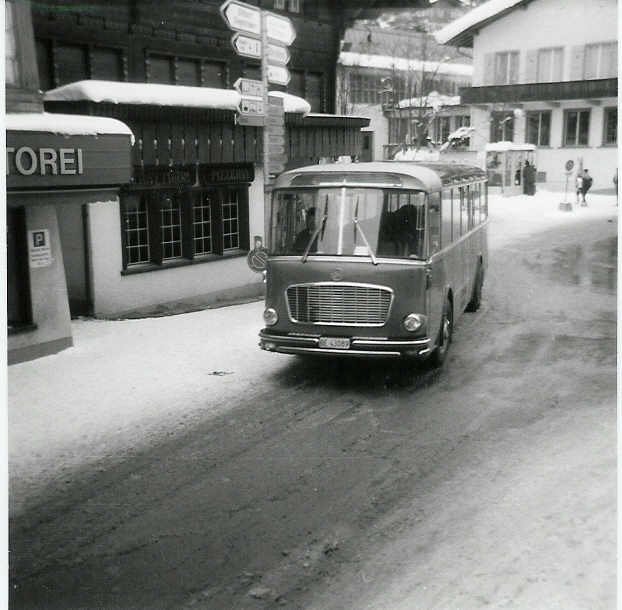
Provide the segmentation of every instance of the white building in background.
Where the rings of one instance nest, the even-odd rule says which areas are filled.
[[[437,31],[438,42],[456,47],[470,47],[473,51],[473,86],[461,91],[461,103],[470,105],[472,133],[470,143],[472,150],[482,151],[489,142],[509,141],[517,144],[530,143],[537,145],[536,160],[539,180],[557,186],[562,186],[565,180],[564,166],[571,159],[577,168],[588,168],[594,179],[594,189],[613,187],[612,179],[617,167],[617,6],[615,0],[490,0]]]

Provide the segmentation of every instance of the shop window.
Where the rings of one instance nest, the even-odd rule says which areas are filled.
[[[293,13],[300,13],[301,11],[302,0],[288,0],[288,10]]]
[[[510,111],[505,112],[492,112],[490,119],[490,142],[513,141],[514,133],[514,114]]]
[[[124,204],[124,231],[125,251],[128,265],[132,265],[151,262],[149,243],[149,229],[147,207],[147,201],[136,195],[131,195],[126,197]]]
[[[562,80],[563,70],[563,47],[557,47],[555,48],[539,49],[537,57],[537,82],[557,82]]]
[[[16,208],[8,207],[6,212],[7,250],[6,268],[7,272],[7,321],[9,334],[28,326],[32,323],[32,315],[30,299],[30,283],[28,269],[28,253],[26,241],[26,230],[25,211],[23,207]]]
[[[194,255],[199,256],[206,255],[212,253],[212,246],[213,242],[212,235],[212,214],[213,196],[211,192],[207,192],[198,194],[193,202],[193,233]]]
[[[239,226],[239,214],[238,193],[235,191],[227,191],[223,203],[222,221],[223,223],[223,251],[225,251],[239,248],[240,239]]]
[[[603,145],[617,145],[617,107],[604,108],[604,130]]]
[[[162,260],[169,260],[181,257],[182,253],[182,236],[181,213],[181,204],[178,197],[172,196],[165,196],[160,208],[160,241],[162,252]]]
[[[534,111],[526,113],[526,142],[532,144],[539,146],[550,146],[551,111]]]
[[[280,10],[284,10],[286,6],[286,0],[274,0],[274,8]]]
[[[588,146],[590,115],[590,109],[583,110],[567,110],[564,114],[564,146]]]
[[[209,261],[226,254],[248,249],[248,192],[246,187],[224,187],[223,188],[188,190],[138,190],[124,195],[122,201],[124,269],[157,265],[166,266],[166,262],[204,258]]]

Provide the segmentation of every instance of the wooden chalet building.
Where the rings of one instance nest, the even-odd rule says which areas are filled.
[[[222,1],[95,0],[87,3],[42,0],[32,4],[32,20],[39,80],[46,112],[109,117],[128,125],[136,139],[131,151],[132,178],[117,197],[58,212],[71,314],[116,317],[161,313],[261,295],[263,288],[262,276],[250,270],[245,260],[257,237],[264,238],[263,127],[240,126],[233,83],[240,77],[261,79],[260,61],[237,56],[231,44],[232,33],[220,13]],[[335,69],[345,19],[357,17],[332,0],[249,0],[249,4],[290,17],[297,32],[288,66],[292,78],[286,87],[270,86],[270,103],[283,104],[287,168],[360,154],[363,128],[369,124],[369,119],[335,114]],[[373,0],[361,3],[372,7]]]

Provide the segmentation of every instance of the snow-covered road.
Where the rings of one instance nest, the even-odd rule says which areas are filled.
[[[67,574],[102,588],[102,569],[116,584],[120,599],[146,601],[152,593],[126,590],[109,562],[167,530],[174,537],[160,559],[151,558],[152,578],[177,580],[188,592],[188,606],[211,608],[245,607],[270,602],[211,588],[214,574],[246,565],[256,571],[243,582],[281,593],[297,608],[449,609],[486,607],[606,609],[613,603],[615,564],[615,316],[617,209],[614,196],[592,195],[590,206],[567,213],[558,211],[559,195],[542,192],[535,196],[491,199],[491,262],[482,311],[460,323],[441,382],[425,390],[376,383],[382,369],[346,367],[339,373],[325,367],[306,370],[289,358],[261,352],[256,345],[263,305],[259,302],[162,318],[120,321],[74,321],[74,349],[9,368],[9,454],[11,514],[15,521],[24,589],[38,590],[35,563],[65,586]],[[39,528],[36,524],[43,499],[89,476],[90,464],[126,474],[123,484],[103,479],[102,491],[82,507],[76,499],[74,523],[84,521],[82,529],[63,531],[64,511]],[[197,540],[209,546],[221,534],[225,560],[204,556],[212,571],[202,590],[200,568],[182,559],[188,583],[166,561]],[[112,504],[99,515],[97,505],[126,494],[154,494],[146,517]],[[275,565],[269,536],[295,546]],[[230,507],[227,518],[203,503],[207,496]],[[134,556],[124,584],[136,583],[140,561]],[[202,459],[220,465],[208,475],[195,470]],[[197,531],[173,532],[175,520],[196,524]],[[92,528],[95,541],[72,540],[71,531],[85,533]],[[89,601],[88,591],[74,590],[72,600]],[[224,488],[237,478],[245,484],[234,493]],[[163,607],[180,607],[172,590]],[[184,449],[169,445],[186,435],[189,445]],[[63,607],[58,591],[47,607]],[[163,493],[168,484],[177,488],[174,497]],[[264,401],[263,408],[253,412],[253,401]],[[201,511],[215,522],[201,524]],[[32,549],[42,550],[28,565]],[[203,545],[191,552],[202,557]],[[311,541],[299,529],[309,530]]]

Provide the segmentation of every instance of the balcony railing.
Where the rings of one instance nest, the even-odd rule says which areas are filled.
[[[607,97],[617,97],[617,78],[604,79],[542,83],[533,83],[485,86],[464,88],[460,90],[462,104],[525,102],[530,101],[550,101],[580,99],[589,99]]]

